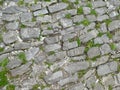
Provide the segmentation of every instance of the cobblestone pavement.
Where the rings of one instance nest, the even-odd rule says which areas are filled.
[[[0,0],[0,90],[120,90],[120,41],[120,0]]]

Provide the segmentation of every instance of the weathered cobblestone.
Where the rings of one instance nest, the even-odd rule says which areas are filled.
[[[0,90],[120,90],[120,54],[120,0],[0,0]]]

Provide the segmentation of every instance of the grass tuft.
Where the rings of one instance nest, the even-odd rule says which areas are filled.
[[[24,64],[27,63],[26,57],[24,52],[20,52],[18,55],[18,57],[21,61],[22,60],[23,65]]]
[[[65,15],[65,18],[70,19],[71,19],[71,14],[69,13]]]
[[[6,88],[6,90],[15,90],[15,85],[10,84],[10,86],[9,84]]]
[[[78,9],[77,7],[77,14],[79,15],[83,14],[83,7],[79,7]]]
[[[116,45],[113,43],[110,44],[111,50],[115,50],[116,49]]]

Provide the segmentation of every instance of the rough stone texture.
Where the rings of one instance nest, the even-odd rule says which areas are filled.
[[[9,44],[15,42],[17,39],[17,35],[16,31],[10,31],[8,32],[3,35],[3,39],[4,43]]]
[[[48,8],[51,13],[59,11],[63,9],[67,8],[68,4],[64,3],[57,3],[59,4],[55,4],[48,7]]]
[[[61,48],[62,47],[58,44],[52,44],[50,45],[46,45],[45,47],[45,51],[48,52],[57,50]]]
[[[72,20],[68,19],[64,19],[66,18],[60,20],[61,25],[64,27],[64,28],[72,26],[73,22],[72,24]]]
[[[54,82],[60,81],[63,76],[63,75],[62,71],[58,71],[54,73],[50,76],[49,74],[46,78],[46,82],[51,84],[52,83],[56,83]]]
[[[12,85],[16,87],[15,90],[120,90],[120,61],[119,63],[120,57],[120,0],[0,0],[0,90],[13,90],[14,88],[9,86]]]
[[[116,21],[112,21],[109,25],[108,27],[109,31],[112,31],[116,29],[120,28],[120,20],[114,20]]]
[[[93,47],[90,49],[89,50],[87,53],[89,58],[92,58],[100,55],[100,49],[97,47]]]
[[[73,63],[63,68],[69,73],[74,73],[80,70],[84,70],[88,68],[89,66],[89,62],[80,62],[76,63]]]
[[[100,49],[101,51],[101,53],[102,55],[107,54],[111,52],[111,49],[109,45],[107,44],[103,44],[105,45],[102,45]]]
[[[75,56],[83,54],[84,52],[85,47],[77,47],[79,48],[72,49],[67,52],[68,54],[68,56]]]
[[[38,16],[41,15],[49,13],[48,12],[46,8],[44,8],[40,10],[34,12],[34,16]]]
[[[19,26],[19,22],[12,22],[14,23],[9,23],[6,25],[6,29],[9,30],[17,30]]]
[[[112,61],[114,62],[110,62],[105,64],[98,67],[97,72],[99,76],[102,76],[110,73],[113,72],[117,71],[118,64],[116,63],[118,62]]]
[[[30,62],[26,64],[12,70],[10,70],[10,71],[13,77],[14,76],[21,75],[30,70],[30,68],[31,62]]]
[[[62,86],[69,83],[75,82],[79,79],[78,78],[77,74],[74,75],[69,77],[59,81],[58,83],[61,87]]]
[[[25,40],[35,38],[39,38],[40,33],[40,29],[38,28],[24,28],[20,30],[21,38]]]

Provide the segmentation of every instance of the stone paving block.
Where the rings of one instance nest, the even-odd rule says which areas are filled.
[[[48,7],[48,8],[51,13],[59,11],[64,9],[67,8],[68,4],[64,3],[57,3],[59,4],[55,4]]]
[[[38,28],[24,28],[20,30],[20,34],[22,39],[25,40],[31,39],[34,38],[39,38],[40,33],[40,29]]]
[[[82,55],[84,53],[85,47],[77,47],[79,48],[75,48],[67,51],[68,56],[73,56]]]
[[[69,65],[64,67],[65,71],[67,71],[69,73],[74,73],[81,70],[87,70],[85,69],[89,68],[89,62],[84,61],[82,62],[72,63]]]

